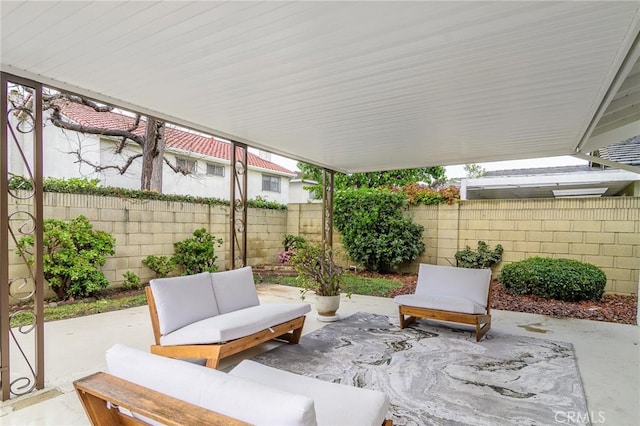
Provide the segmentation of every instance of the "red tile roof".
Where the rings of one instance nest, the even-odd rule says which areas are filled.
[[[205,136],[188,131],[168,126],[165,129],[166,147],[179,149],[229,161],[230,157],[230,143],[219,140],[211,136]],[[63,115],[84,126],[112,129],[125,130],[133,126],[136,118],[113,112],[98,112],[87,106],[68,101],[58,101]],[[254,154],[248,152],[248,165],[287,174],[294,176],[294,172],[275,163],[265,160]],[[142,119],[141,122],[133,132],[138,135],[144,135],[147,123]]]

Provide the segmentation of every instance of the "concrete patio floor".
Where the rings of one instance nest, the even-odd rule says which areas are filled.
[[[152,332],[147,306],[47,323],[45,327],[45,372],[46,388],[33,394],[0,403],[0,425],[85,425],[89,424],[73,388],[72,381],[105,368],[104,352],[115,343],[121,343],[144,350],[152,343]],[[640,327],[634,326],[583,320],[553,318],[545,316],[494,310],[492,331],[569,342],[573,344],[586,395],[592,423],[621,426],[640,424]],[[339,313],[344,316],[360,311],[396,316],[397,308],[391,299],[356,295],[349,299],[343,297]],[[267,284],[259,284],[259,299],[264,303],[279,301],[299,301],[299,289]],[[221,364],[222,368],[272,348],[279,343],[268,343],[225,360]],[[304,329],[304,334],[325,326],[309,314]],[[566,424],[574,424],[565,418],[558,418]],[[12,357],[13,366],[22,364]]]

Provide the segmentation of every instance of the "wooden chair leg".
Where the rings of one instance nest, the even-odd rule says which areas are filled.
[[[105,400],[101,399],[94,395],[76,388],[80,400],[87,416],[94,423],[98,425],[115,425],[120,424],[120,421],[116,409],[110,408],[107,404]]]
[[[208,358],[206,362],[206,367],[210,368],[217,369],[218,366],[220,361],[220,354],[217,354],[219,355],[211,358]]]
[[[303,326],[302,328],[302,326],[292,331],[291,337],[289,341],[290,344],[298,344],[302,335]]]
[[[491,318],[489,318],[481,327],[480,323],[476,324],[476,342],[479,342],[490,329],[491,327]]]

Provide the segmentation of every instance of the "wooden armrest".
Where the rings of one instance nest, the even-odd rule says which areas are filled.
[[[167,425],[191,425],[202,424],[228,426],[248,424],[243,422],[144,387],[106,373],[99,372],[78,380],[73,383],[87,415],[93,425],[115,425],[120,424],[131,425],[144,423],[126,415],[116,408],[110,408],[106,402],[136,413]]]

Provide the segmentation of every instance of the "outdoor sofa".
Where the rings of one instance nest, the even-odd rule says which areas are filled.
[[[186,276],[152,279],[146,290],[155,342],[151,347],[152,353],[169,357],[206,359],[206,367],[218,368],[219,360],[278,337],[291,343],[299,343],[306,314],[311,310],[308,303],[271,303],[261,305],[258,298],[251,267],[245,267],[240,269],[211,273],[205,272]]]
[[[245,424],[286,426],[291,425],[324,425],[331,426],[350,425],[369,426],[392,425],[391,420],[385,420],[390,406],[389,398],[382,392],[328,382],[283,371],[248,360],[243,361],[228,373],[187,362],[158,356],[122,345],[115,345],[107,351],[106,358],[109,373],[99,372],[76,381],[74,385],[87,415],[94,425],[135,424],[166,424],[170,425],[205,424],[234,425]]]

